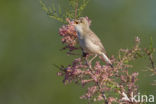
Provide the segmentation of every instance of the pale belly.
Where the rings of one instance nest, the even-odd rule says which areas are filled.
[[[79,39],[79,43],[81,48],[83,48],[84,51],[88,53],[95,54],[99,54],[100,50],[100,47],[98,46],[88,39]]]

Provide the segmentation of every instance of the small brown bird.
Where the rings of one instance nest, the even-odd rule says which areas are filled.
[[[76,19],[74,24],[76,31],[78,35],[78,38],[80,46],[83,50],[84,53],[87,53],[95,55],[89,62],[91,63],[97,56],[98,54],[98,56],[102,56],[102,59],[108,64],[112,66],[112,64],[110,60],[107,56],[103,45],[102,44],[100,40],[97,36],[90,28],[88,20],[84,17],[79,18],[77,21]]]

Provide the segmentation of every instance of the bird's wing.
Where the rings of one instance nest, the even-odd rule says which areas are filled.
[[[88,31],[88,35],[90,39],[92,42],[100,47],[101,51],[105,53],[106,54],[105,48],[104,48],[103,44],[102,44],[100,39],[98,37],[94,32],[90,31],[89,33]]]

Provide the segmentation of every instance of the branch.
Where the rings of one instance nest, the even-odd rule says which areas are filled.
[[[75,20],[77,18],[78,6],[79,0],[77,0],[75,4]]]
[[[153,69],[154,70],[156,71],[155,68],[154,61],[152,55],[153,54],[149,55],[148,54],[150,62]]]

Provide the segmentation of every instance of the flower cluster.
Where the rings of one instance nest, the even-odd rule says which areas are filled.
[[[70,21],[68,18],[67,20],[69,24],[63,26],[59,29],[59,33],[61,37],[62,35],[62,40],[61,40],[64,45],[65,43],[65,47],[62,49],[67,49],[67,48],[71,51],[72,51],[77,48],[75,48],[77,38],[77,34],[73,25],[74,21]]]
[[[108,65],[104,65],[104,63],[97,61],[93,64],[86,64],[84,60],[80,58],[74,60],[71,65],[69,65],[66,67],[63,66],[59,68],[61,70],[58,74],[59,76],[63,76],[64,78],[63,82],[66,84],[73,82],[74,82],[83,86],[88,86],[88,89],[86,93],[79,98],[83,99],[87,99],[91,101],[104,101],[105,103],[106,104],[110,104],[113,102],[121,103],[126,102],[126,104],[133,104],[133,102],[131,101],[125,101],[121,98],[123,98],[123,94],[125,94],[130,98],[132,97],[132,93],[135,94],[137,94],[138,88],[135,83],[136,83],[138,74],[137,72],[131,73],[129,73],[128,69],[132,68],[132,65],[129,65],[128,62],[137,58],[137,55],[140,50],[139,45],[140,42],[136,42],[136,44],[134,48],[130,50],[126,49],[121,49],[119,53],[120,59],[117,59],[113,57],[111,59],[112,63],[114,63],[114,67],[113,68]],[[116,93],[112,95],[111,93],[115,93],[114,92]],[[121,56],[122,53],[122,58]]]
[[[87,65],[79,58],[73,61],[72,65],[70,65],[66,67],[60,67],[61,71],[57,74],[60,76],[63,76],[64,78],[63,82],[66,84],[73,82],[77,83],[75,84],[81,84],[84,88],[84,86],[88,86],[88,89],[86,93],[79,98],[83,99],[87,99],[91,101],[104,101],[108,103],[106,104],[110,104],[113,102],[125,102],[123,101],[122,100],[122,94],[125,93],[130,97],[132,93],[137,93],[137,87],[135,84],[135,83],[137,80],[138,73],[135,72],[135,73],[130,74],[126,68],[131,67],[127,65],[124,65],[124,63],[117,63],[119,64],[113,67],[115,68],[109,67],[111,66],[101,64],[99,61],[96,61],[94,66],[92,68]],[[114,93],[112,92],[116,92],[116,95],[114,96],[108,94],[112,93]],[[116,61],[114,57],[112,61],[115,62],[113,63],[117,62],[117,59]],[[129,104],[133,103],[130,101],[126,103]],[[120,67],[122,69],[117,69]]]

